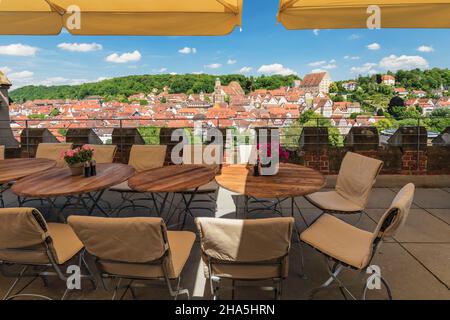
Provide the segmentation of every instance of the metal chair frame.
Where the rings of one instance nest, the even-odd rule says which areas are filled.
[[[46,253],[49,259],[50,263],[46,264],[27,264],[4,261],[0,261],[0,272],[3,276],[16,279],[8,289],[2,300],[13,300],[17,298],[36,298],[46,300],[53,300],[52,298],[43,295],[22,293],[37,277],[41,278],[46,288],[48,285],[48,277],[57,277],[62,281],[67,282],[67,278],[62,271],[60,267],[56,262],[50,249],[51,239],[49,236],[44,241]],[[97,287],[95,279],[84,257],[85,250],[83,249],[77,254],[79,260],[78,264],[79,268],[84,267],[88,274],[83,274],[79,277],[87,279],[90,281],[94,289]],[[11,273],[5,270],[5,266],[11,266],[13,265],[21,265],[23,267],[19,273]],[[14,290],[18,285],[20,281],[25,278],[32,278],[32,280],[14,294],[12,294]],[[30,267],[37,268],[43,268],[43,271],[38,271],[30,273],[26,273]],[[65,299],[70,290],[67,287],[60,299],[63,300]],[[46,270],[52,268],[54,272],[48,271]]]
[[[344,268],[348,268],[352,270],[357,270],[360,272],[358,276],[359,282],[366,276],[366,268],[370,265],[382,242],[384,237],[384,232],[393,222],[398,214],[398,210],[392,210],[383,223],[380,231],[372,245],[372,254],[367,265],[365,268],[359,269],[349,265],[324,253],[318,249],[308,244],[311,247],[325,256],[325,262],[327,266],[327,270],[330,276],[321,286],[313,290],[310,295],[311,301],[317,293],[323,290],[333,288],[330,284],[335,283],[337,284],[333,287],[338,287],[343,297],[347,300],[346,292],[352,300],[357,300],[357,299],[338,277],[341,272]],[[392,301],[392,292],[387,281],[380,274],[380,280],[385,287],[388,295],[388,299]],[[367,281],[366,281],[363,288],[361,297],[362,301],[366,299],[367,289]],[[331,267],[329,262],[335,263]],[[312,224],[320,218],[319,216]]]
[[[118,291],[122,289],[130,289],[134,299],[138,298],[134,289],[137,288],[148,287],[151,285],[142,283],[134,284],[133,281],[164,281],[171,297],[177,300],[179,295],[186,295],[189,301],[190,297],[188,289],[182,289],[180,285],[181,283],[181,276],[175,279],[171,279],[170,279],[168,271],[166,267],[166,260],[169,259],[168,252],[169,254],[169,246],[168,239],[164,236],[165,251],[162,257],[153,261],[142,263],[132,263],[110,260],[102,259],[95,257],[96,266],[101,276],[102,283],[105,290],[111,291],[105,281],[107,279],[117,279],[116,285],[114,286],[112,300],[116,298]],[[108,273],[104,271],[101,265],[102,262],[127,265],[131,264],[148,265],[160,265],[163,271],[164,277],[154,278],[126,276]],[[122,286],[121,284],[122,280],[130,280],[130,284]],[[172,280],[177,281],[177,283],[174,289],[172,285]],[[161,226],[161,231],[163,235],[165,234],[163,226]]]
[[[253,286],[261,289],[265,291],[273,291],[275,300],[281,300],[282,296],[283,287],[282,285],[285,278],[282,275],[282,270],[283,260],[288,256],[288,252],[287,254],[275,260],[258,262],[247,263],[243,262],[231,262],[217,261],[218,264],[243,265],[248,265],[252,266],[259,265],[278,265],[280,277],[271,278],[249,279],[243,279],[228,277],[223,277],[213,274],[213,265],[216,260],[215,260],[208,256],[208,266],[209,278],[211,293],[213,296],[213,300],[220,300],[220,289],[231,289],[232,293],[232,300],[234,300],[237,286],[236,285],[236,281],[242,281],[248,283],[260,281],[272,280],[274,285],[272,286]],[[224,278],[232,281],[231,287],[220,286],[220,284]]]

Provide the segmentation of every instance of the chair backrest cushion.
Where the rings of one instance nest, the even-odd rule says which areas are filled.
[[[24,248],[42,244],[47,236],[47,227],[44,219],[37,209],[27,208],[9,208],[7,209],[0,209],[0,249],[15,248]],[[37,219],[41,219],[39,223]]]
[[[163,167],[166,155],[167,145],[133,145],[131,149],[129,161],[129,165],[133,167],[137,171],[135,172],[140,172],[158,168]]]
[[[270,261],[276,259],[286,256],[289,251],[294,220],[291,218],[281,218],[249,220],[214,219],[212,218],[197,218],[196,223],[201,236],[201,244],[202,250],[208,257],[225,262],[238,262],[245,263]]]
[[[66,164],[63,158],[62,153],[68,150],[72,149],[73,145],[70,143],[39,143],[36,153],[36,158],[54,160],[57,162],[56,167],[61,168],[67,165]]]
[[[128,218],[108,218],[77,216],[72,216],[67,220],[79,238],[82,242],[89,253],[103,260],[107,260],[128,263],[146,263],[154,261],[161,258],[166,251],[165,242],[166,236],[165,226],[163,220],[159,218],[148,218],[144,217]]]
[[[392,202],[391,206],[384,214],[380,220],[374,233],[374,239],[378,237],[394,236],[399,229],[404,225],[409,214],[410,210],[414,197],[415,188],[414,184],[410,183],[403,187],[398,193]],[[391,219],[393,213],[396,213],[395,217],[391,222],[386,220]]]
[[[45,244],[45,240],[48,236],[48,227],[44,219],[38,210],[30,208],[9,208],[7,209],[0,209],[0,260],[15,263],[33,264],[34,263],[50,263]],[[50,244],[50,251],[55,259],[54,248]]]
[[[183,163],[188,165],[192,164],[203,165],[208,167],[217,173],[220,169],[220,165],[222,164],[223,160],[223,152],[222,146],[216,145],[193,145],[189,144],[183,146]],[[206,157],[211,157],[211,159],[207,159]]]
[[[5,146],[1,145],[0,146],[0,160],[4,160],[5,158]]]
[[[94,145],[92,146],[94,149],[93,160],[95,160],[97,164],[109,164],[114,162],[114,158],[117,150],[117,146],[115,145]]]
[[[364,208],[367,204],[370,193],[377,177],[382,167],[383,162],[379,160],[363,156],[352,152],[348,152],[342,162],[337,181],[336,190],[339,194],[348,200]]]

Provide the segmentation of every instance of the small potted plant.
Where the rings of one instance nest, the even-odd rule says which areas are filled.
[[[266,167],[270,167],[273,163],[263,164],[261,162],[261,157],[262,159],[261,153],[264,152],[268,158],[272,158],[272,145],[270,144],[258,144],[257,147],[258,155],[257,162],[257,166],[258,168],[255,167],[255,173],[257,170],[259,174],[262,168]],[[289,161],[290,153],[287,149],[284,149],[280,144],[279,147],[279,159],[270,159],[276,161],[275,165],[278,167],[280,162],[287,162]]]
[[[84,164],[87,162],[91,162],[93,157],[94,149],[89,145],[85,145],[80,148],[65,151],[62,155],[63,158],[67,164],[71,171],[72,176],[78,176],[83,174]]]

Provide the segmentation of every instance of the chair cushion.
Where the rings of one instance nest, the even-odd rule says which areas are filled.
[[[48,223],[48,231],[53,241],[53,249],[58,261],[56,262],[59,264],[63,264],[74,257],[83,247],[82,243],[76,235],[72,228],[68,224],[52,223]]]
[[[369,262],[371,257],[372,251],[373,234],[369,232],[359,229],[331,215],[326,214],[321,217],[310,227],[300,235],[301,240],[327,255],[356,268],[361,269],[365,268]]]
[[[308,195],[306,197],[312,204],[321,209],[325,211],[336,211],[352,213],[353,212],[358,212],[364,210],[364,208],[348,200],[335,191],[330,191],[328,192],[319,192]]]
[[[133,192],[134,190],[130,188],[128,184],[128,180],[121,183],[110,188],[111,191],[124,192]]]
[[[167,232],[173,268],[173,274],[168,275],[171,279],[175,279],[179,277],[188,259],[196,237],[194,233],[182,231],[169,231]],[[126,263],[102,262],[101,265],[105,272],[125,277],[156,278],[164,277],[163,271],[160,265],[151,265]]]

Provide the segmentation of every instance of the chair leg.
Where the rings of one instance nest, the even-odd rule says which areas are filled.
[[[174,299],[174,300],[178,300],[178,296],[181,295],[186,295],[188,300],[190,300],[190,295],[188,290],[186,289],[181,289],[181,285],[180,287],[181,282],[181,278],[180,276],[177,280],[177,285],[175,290],[173,290],[171,282],[171,281],[167,276],[165,277],[167,286],[168,287],[169,293]]]
[[[212,276],[210,277],[211,291],[211,292],[213,296],[213,300],[216,301],[220,299],[220,278]]]
[[[386,288],[387,293],[388,297],[388,300],[393,300],[392,293],[392,292],[389,285],[385,279],[381,276],[380,275],[380,280],[382,283]],[[361,300],[366,300],[366,297],[368,288],[368,284],[369,283],[365,282],[362,296]]]

